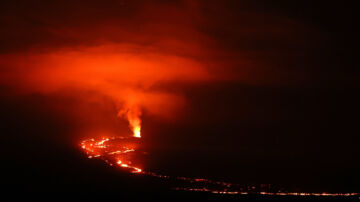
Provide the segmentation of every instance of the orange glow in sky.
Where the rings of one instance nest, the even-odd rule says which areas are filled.
[[[178,117],[179,111],[185,105],[185,100],[182,94],[172,92],[162,87],[169,83],[191,83],[211,81],[212,77],[205,65],[193,59],[156,50],[150,50],[136,45],[111,44],[105,45],[62,50],[54,50],[47,52],[39,52],[19,53],[0,56],[0,65],[13,68],[1,75],[1,82],[16,86],[19,91],[49,93],[64,89],[77,89],[97,92],[112,99],[117,107],[119,117],[127,120],[134,137],[140,137],[141,125],[141,115],[145,112],[149,115],[168,120]]]

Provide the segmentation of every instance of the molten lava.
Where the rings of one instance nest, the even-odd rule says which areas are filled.
[[[88,156],[88,158],[99,158],[103,160],[111,166],[118,165],[119,167],[128,169],[131,173],[140,173],[143,171],[135,161],[136,159],[136,150],[138,143],[135,138],[126,138],[120,137],[116,138],[114,137],[112,138],[103,138],[99,140],[91,139],[85,140],[81,142],[82,149],[84,149]]]
[[[141,130],[140,126],[138,126],[134,128],[134,137],[140,138],[141,136],[140,130]]]
[[[222,181],[216,181],[208,179],[198,178],[180,177],[164,175],[149,171],[144,171],[138,163],[140,152],[136,151],[140,143],[140,126],[134,129],[134,137],[112,137],[110,138],[106,137],[96,140],[92,138],[81,142],[81,147],[86,153],[90,159],[95,158],[102,159],[111,166],[117,165],[121,169],[128,171],[135,174],[142,174],[176,182],[179,185],[173,190],[184,191],[207,192],[214,194],[230,194],[243,195],[254,194],[280,196],[304,196],[325,197],[338,196],[355,197],[359,195],[359,193],[310,193],[286,191],[282,188],[275,190],[271,189],[271,184],[261,184],[260,186],[254,185],[243,185],[230,183]]]

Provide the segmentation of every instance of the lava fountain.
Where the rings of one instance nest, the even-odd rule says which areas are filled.
[[[141,138],[141,120],[140,118],[141,114],[141,110],[138,103],[136,104],[133,103],[131,104],[128,103],[124,105],[120,111],[119,110],[118,116],[123,117],[127,119],[129,123],[129,127],[130,127],[133,133],[133,137],[140,138]]]

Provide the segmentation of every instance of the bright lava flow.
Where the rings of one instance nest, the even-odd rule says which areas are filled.
[[[180,191],[188,191],[207,192],[215,194],[236,194],[243,195],[254,194],[265,195],[288,196],[359,196],[359,193],[310,193],[298,192],[284,191],[284,189],[274,189],[270,184],[252,185],[244,185],[236,184],[220,181],[215,181],[208,179],[181,177],[168,176],[149,171],[144,171],[137,161],[139,153],[137,150],[140,138],[140,129],[137,133],[135,129],[133,137],[106,137],[98,139],[90,138],[92,139],[83,140],[80,144],[81,147],[89,159],[96,158],[101,159],[111,166],[117,166],[122,169],[131,173],[151,176],[164,179],[165,180],[171,180],[177,182],[178,186],[172,189]]]

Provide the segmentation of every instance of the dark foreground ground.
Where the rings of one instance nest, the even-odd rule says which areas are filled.
[[[31,153],[24,153],[23,160],[24,162],[28,161],[29,165],[18,163],[18,160],[3,158],[1,187],[2,197],[9,197],[13,199],[25,198],[26,199],[37,199],[49,201],[57,200],[62,201],[75,200],[86,201],[90,200],[103,201],[107,200],[114,201],[126,201],[143,199],[148,200],[154,199],[162,201],[183,200],[215,200],[228,201],[239,200],[247,201],[251,200],[260,201],[278,200],[282,201],[289,200],[309,201],[316,200],[351,200],[358,201],[360,196],[342,197],[285,196],[264,196],[255,194],[245,195],[222,195],[200,192],[195,192],[175,191],[170,189],[173,185],[165,180],[142,175],[132,175],[128,173],[120,171],[116,168],[110,167],[101,160],[88,159],[79,152],[74,151],[66,156],[48,156],[50,153],[45,152],[41,155],[49,159],[39,159],[40,155],[32,157]],[[58,150],[58,154],[62,151]],[[36,166],[33,162],[37,162]]]

